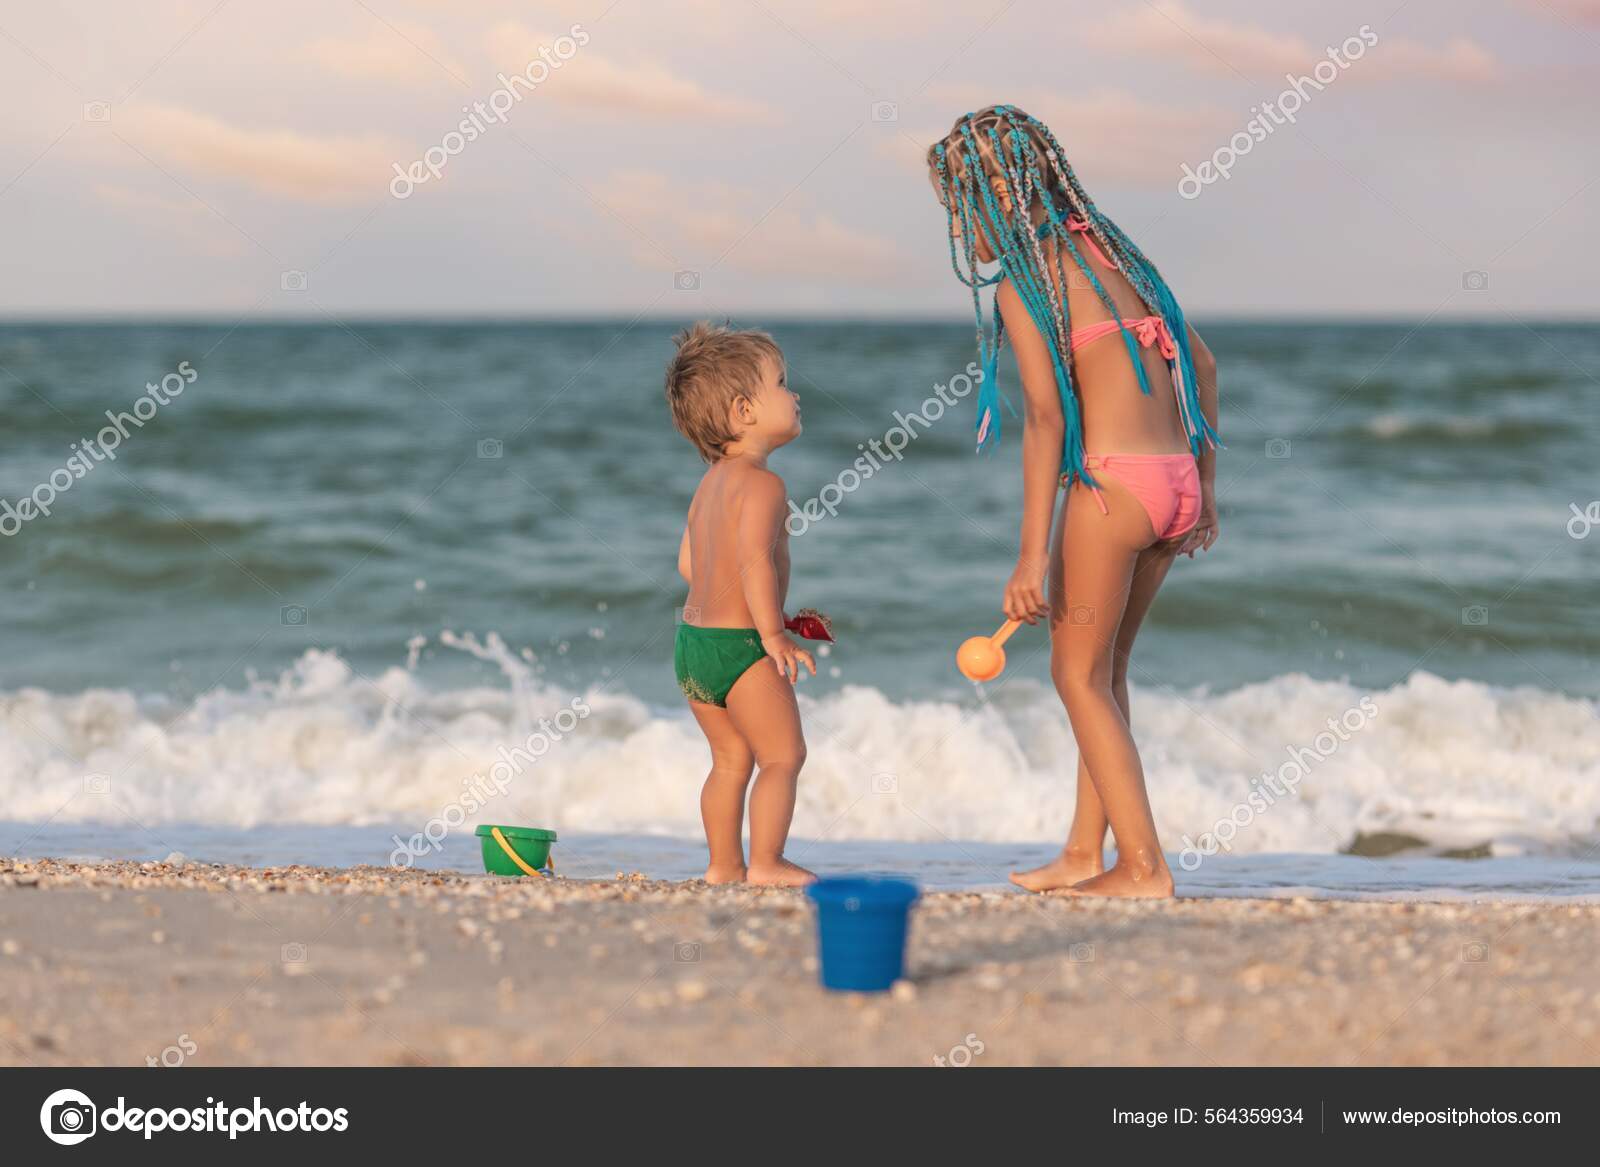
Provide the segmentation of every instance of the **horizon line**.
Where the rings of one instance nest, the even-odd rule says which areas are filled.
[[[210,311],[144,312],[69,312],[23,315],[0,312],[0,327],[55,325],[138,325],[319,326],[337,327],[343,324],[579,324],[623,322],[679,325],[692,319],[762,319],[800,324],[861,325],[973,325],[973,316],[942,313],[863,313],[829,314],[782,310],[751,309],[737,315],[693,313],[675,314],[635,314],[624,311],[498,313],[492,312],[365,312],[315,315],[265,313],[242,319],[235,314]],[[1479,314],[1363,313],[1332,310],[1324,312],[1248,312],[1186,313],[1190,320],[1210,325],[1311,323],[1391,325],[1430,323],[1503,327],[1531,325],[1600,324],[1600,312],[1585,314],[1531,310],[1526,316],[1515,313]]]

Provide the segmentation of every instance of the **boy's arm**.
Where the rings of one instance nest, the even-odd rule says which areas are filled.
[[[738,524],[739,566],[743,595],[763,645],[781,674],[793,682],[802,663],[815,675],[815,664],[811,654],[797,645],[786,633],[782,604],[784,579],[780,577],[779,560],[785,497],[783,480],[769,470],[752,470],[743,487]]]
[[[781,617],[786,613],[787,596],[790,582],[791,566],[788,532],[780,522],[774,553],[775,566],[778,579],[778,594]]]
[[[686,525],[681,539],[678,557],[678,572],[685,582],[692,584],[692,571],[691,548],[688,526]]]

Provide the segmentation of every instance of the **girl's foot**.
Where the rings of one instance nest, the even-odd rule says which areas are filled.
[[[703,878],[706,883],[714,885],[743,882],[746,877],[746,868],[742,865],[718,865],[714,864],[708,867]]]
[[[745,880],[751,884],[769,886],[801,887],[816,881],[816,874],[785,859],[780,858],[775,864],[751,863]]]
[[[1154,868],[1131,863],[1125,864],[1119,861],[1110,870],[1072,886],[1066,892],[1071,896],[1157,899],[1174,897],[1174,885],[1172,877],[1164,862]]]
[[[1104,862],[1102,853],[1064,850],[1057,858],[1038,868],[1010,874],[1010,881],[1017,886],[1031,892],[1044,892],[1071,887],[1104,872]]]

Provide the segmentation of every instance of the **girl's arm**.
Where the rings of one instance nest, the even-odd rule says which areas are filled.
[[[1217,461],[1215,448],[1207,447],[1198,458],[1202,502],[1200,519],[1179,547],[1179,553],[1186,553],[1192,558],[1195,550],[1208,550],[1219,537],[1219,520],[1214,488]],[[1191,325],[1188,334],[1196,377],[1196,390],[1202,412],[1215,431],[1218,425],[1219,396],[1216,358]]]
[[[1049,351],[1010,280],[1000,283],[997,293],[999,308],[1016,358],[1024,395],[1023,474],[1023,503],[1018,562],[1004,593],[1005,616],[1032,624],[1048,613],[1045,584],[1050,534],[1059,487],[1065,428],[1065,422]]]
[[[782,604],[787,582],[787,548],[782,548],[783,569],[780,573],[779,560],[786,496],[783,482],[773,471],[752,468],[745,483],[738,525],[739,571],[744,597],[762,644],[781,674],[793,682],[802,664],[816,675],[814,658],[787,635]]]
[[[691,547],[688,526],[686,525],[682,536],[678,558],[678,570],[681,577],[692,586],[692,570]]]
[[[1218,400],[1217,367],[1214,355],[1193,327],[1189,326],[1188,335],[1196,376],[1196,389],[1202,412],[1215,430],[1218,423]],[[1216,448],[1206,448],[1198,460],[1201,480],[1207,494],[1214,484],[1216,464]]]

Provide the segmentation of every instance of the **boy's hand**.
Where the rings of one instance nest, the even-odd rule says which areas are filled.
[[[812,654],[800,646],[784,632],[761,637],[761,645],[773,660],[778,672],[792,683],[797,680],[802,662],[814,677],[817,670]]]

